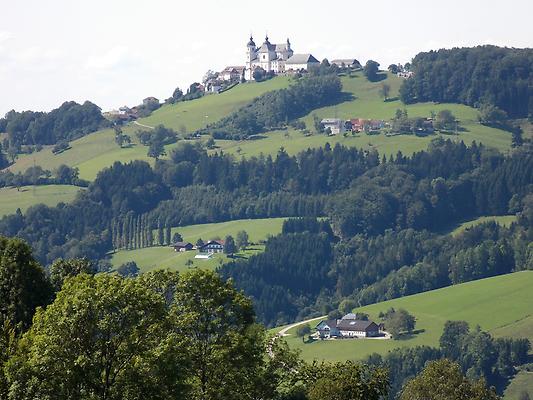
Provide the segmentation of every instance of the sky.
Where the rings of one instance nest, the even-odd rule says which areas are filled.
[[[283,43],[289,37],[295,53],[311,53],[318,59],[355,58],[363,63],[370,59],[377,60],[385,69],[390,63],[407,62],[419,52],[433,49],[490,44],[511,47],[533,47],[533,0],[450,0],[444,1],[422,0],[381,0],[377,1],[343,0],[332,1],[272,0],[265,1],[177,0],[26,0],[22,1],[0,0],[0,117],[10,109],[48,111],[68,100],[82,102],[88,99],[106,110],[139,104],[145,97],[154,96],[162,100],[169,97],[177,86],[184,89],[192,82],[199,81],[207,70],[220,70],[229,65],[243,65],[249,34],[253,33],[256,44],[261,45],[267,32],[272,43]]]

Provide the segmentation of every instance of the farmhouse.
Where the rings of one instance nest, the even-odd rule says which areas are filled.
[[[252,36],[248,41],[244,71],[244,78],[247,80],[253,80],[253,73],[256,68],[260,68],[267,72],[279,74],[289,71],[307,71],[311,66],[320,64],[318,60],[310,54],[295,54],[291,47],[290,39],[287,39],[286,43],[278,44],[271,44],[267,35],[264,42],[260,47],[257,48]]]
[[[202,253],[206,253],[210,254],[217,253],[222,253],[224,249],[224,244],[226,243],[222,240],[212,240],[199,247],[198,250]]]
[[[188,242],[176,242],[173,246],[175,251],[178,252],[183,252],[193,250],[194,246],[190,243]]]
[[[351,58],[353,59],[335,59],[330,62],[331,65],[335,65],[341,68],[351,68],[356,69],[361,68],[361,65],[357,59]]]
[[[375,322],[356,319],[356,315],[351,313],[344,316],[342,319],[321,321],[316,327],[316,329],[321,339],[338,338],[354,338],[375,337],[380,336],[380,327]]]
[[[343,120],[336,118],[326,118],[322,120],[321,119],[321,123],[327,131],[328,127],[329,129],[333,135],[339,134],[344,132],[345,123]]]
[[[244,66],[228,66],[218,74],[218,76],[221,80],[226,81],[239,81],[243,76],[245,68]]]

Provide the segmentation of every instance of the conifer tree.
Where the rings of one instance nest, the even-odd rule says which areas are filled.
[[[128,247],[129,229],[128,219],[127,218],[123,218],[122,229],[122,248],[126,248]]]
[[[167,245],[171,245],[171,228],[167,221],[165,228],[165,244]]]
[[[137,231],[136,240],[137,247],[138,249],[142,248],[141,237],[141,216],[139,216],[141,215],[137,216]]]
[[[163,244],[164,246],[164,233],[162,224],[160,219],[158,219],[158,245],[162,246]]]

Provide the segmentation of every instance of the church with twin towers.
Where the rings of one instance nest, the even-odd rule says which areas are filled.
[[[291,72],[306,71],[314,65],[318,65],[319,61],[311,54],[307,53],[298,54],[294,53],[289,38],[285,43],[277,44],[271,44],[267,35],[261,46],[257,46],[251,35],[247,44],[245,68],[244,71],[244,78],[247,80],[252,80],[255,69],[260,68],[267,72],[278,74],[282,74],[286,72]]]

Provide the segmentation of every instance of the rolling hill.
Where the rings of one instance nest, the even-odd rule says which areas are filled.
[[[511,142],[511,135],[504,131],[480,125],[477,121],[477,110],[467,106],[455,104],[422,103],[405,106],[398,100],[384,102],[378,93],[382,84],[387,82],[391,87],[391,95],[394,100],[403,79],[388,74],[387,79],[381,82],[369,82],[360,72],[350,75],[341,77],[344,92],[352,95],[351,99],[340,104],[315,110],[302,118],[308,128],[313,129],[313,114],[322,117],[391,119],[398,108],[406,108],[410,116],[429,116],[431,111],[437,112],[443,109],[450,109],[461,122],[461,126],[465,129],[457,135],[448,135],[444,137],[471,143],[474,140],[502,150],[508,149]],[[151,161],[146,154],[147,148],[138,143],[135,132],[141,128],[135,124],[130,124],[124,128],[124,133],[129,134],[133,140],[132,147],[120,149],[115,143],[113,130],[106,129],[71,142],[72,149],[58,155],[52,154],[51,147],[47,147],[40,152],[29,155],[22,155],[10,169],[16,172],[23,171],[34,163],[48,169],[53,169],[62,164],[79,167],[81,178],[92,180],[100,170],[110,165],[115,161],[129,161],[135,159]],[[311,147],[323,146],[327,141],[331,144],[339,143],[366,149],[374,148],[385,154],[394,154],[399,150],[406,154],[425,149],[434,136],[423,137],[409,136],[360,135],[356,137],[328,137],[324,135],[314,135],[306,137],[300,132],[289,129],[285,131],[268,132],[265,139],[252,141],[239,141],[217,140],[217,149],[240,156],[253,156],[261,154],[275,154],[282,145],[288,152],[293,154]],[[188,132],[204,127],[211,122],[215,122],[265,92],[286,87],[291,83],[288,77],[277,77],[266,82],[240,84],[228,91],[218,95],[210,95],[194,100],[161,107],[150,116],[139,120],[139,124],[150,126],[161,124],[179,131],[184,129]],[[176,145],[167,146],[167,151]]]
[[[533,271],[524,271],[461,284],[358,308],[357,311],[368,313],[372,319],[377,320],[379,312],[385,311],[391,307],[405,309],[417,317],[416,329],[422,332],[402,340],[352,340],[318,341],[304,344],[301,339],[295,336],[295,328],[290,329],[286,338],[290,346],[301,350],[303,358],[307,360],[318,359],[335,361],[351,359],[361,359],[374,352],[382,354],[397,347],[422,345],[437,346],[444,324],[448,320],[466,320],[472,328],[477,325],[497,336],[526,337],[533,341],[533,312],[531,308],[533,301]]]
[[[123,128],[124,133],[130,135],[134,145],[128,148],[119,148],[114,141],[114,132],[110,129],[101,130],[71,142],[71,149],[55,156],[52,152],[52,146],[46,146],[42,151],[28,155],[21,155],[10,169],[14,172],[23,171],[34,164],[39,165],[46,169],[52,170],[62,164],[80,168],[80,178],[93,180],[100,170],[111,165],[115,161],[127,162],[132,160],[139,159],[153,162],[146,154],[148,149],[139,143],[134,133],[142,128],[134,123]],[[192,101],[182,102],[172,105],[165,105],[148,117],[137,121],[140,124],[151,126],[161,124],[179,131],[183,125],[188,133],[206,126],[209,122],[213,122],[230,113],[265,92],[283,88],[289,86],[289,80],[285,77],[278,77],[268,81],[259,83],[252,82],[236,86],[230,90],[218,95],[209,95]],[[168,150],[174,145],[169,145]]]

